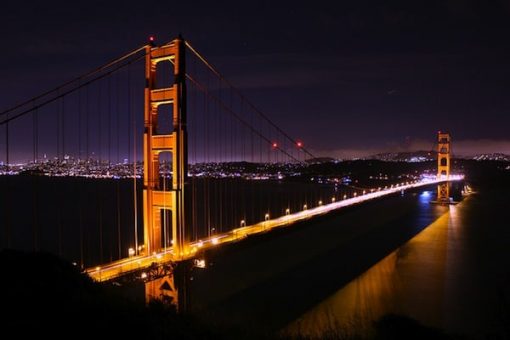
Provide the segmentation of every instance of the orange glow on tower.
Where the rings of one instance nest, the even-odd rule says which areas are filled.
[[[184,196],[184,185],[187,174],[187,140],[185,103],[186,99],[184,54],[185,48],[184,41],[179,38],[166,45],[155,47],[151,44],[146,46],[146,75],[144,125],[144,188],[143,192],[144,220],[144,241],[147,254],[160,252],[163,246],[162,237],[162,215],[170,210],[174,254],[180,254],[185,251],[188,243],[188,237],[185,231]],[[161,62],[171,62],[174,67],[174,84],[166,88],[156,88],[156,65]],[[162,187],[159,174],[159,157],[161,153],[172,153],[172,186],[166,190]],[[172,113],[173,131],[169,134],[158,133],[158,109],[163,105],[172,105]],[[148,39],[153,42],[154,36]]]
[[[438,185],[438,193],[437,202],[450,202],[449,192],[449,188],[450,166],[451,161],[450,158],[450,145],[451,139],[450,134],[439,131],[438,134],[438,151],[437,155],[438,163],[438,167],[437,178],[446,180],[447,181]]]

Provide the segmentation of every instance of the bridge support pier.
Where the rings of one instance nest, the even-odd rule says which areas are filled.
[[[167,304],[171,304],[177,307],[179,304],[178,293],[177,288],[175,284],[175,280],[173,275],[170,275],[152,280],[145,282],[145,298],[146,304],[152,300],[159,300]]]
[[[450,193],[450,187],[449,182],[444,182],[437,185],[437,202],[439,203],[443,203],[448,204],[450,201],[450,196],[449,191]]]
[[[178,312],[186,312],[190,307],[190,294],[188,281],[190,280],[191,271],[193,267],[192,261],[189,260],[185,261],[181,261],[174,266],[173,271],[162,276],[156,275],[148,279],[145,283],[145,300],[147,304],[152,300],[159,300],[166,304],[173,305],[175,306]]]

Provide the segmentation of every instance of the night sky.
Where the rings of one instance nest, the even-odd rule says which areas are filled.
[[[27,1],[3,3],[0,15],[0,29],[3,47],[0,56],[0,109],[4,109],[80,74],[145,43],[152,33],[158,40],[168,41],[180,33],[204,54],[223,74],[272,119],[292,135],[302,140],[316,154],[337,157],[358,157],[384,151],[431,150],[437,130],[451,131],[454,143],[454,152],[458,155],[485,152],[510,152],[510,1],[432,1],[309,1],[305,2],[257,1],[250,2],[192,1],[173,2],[168,1],[78,2]]]

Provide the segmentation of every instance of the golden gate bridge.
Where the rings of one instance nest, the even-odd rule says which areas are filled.
[[[409,178],[384,186],[362,188],[343,185],[328,186],[304,180],[308,161],[316,158],[301,140],[294,138],[254,105],[188,42],[180,37],[158,46],[154,40],[83,75],[1,112],[2,154],[3,221],[2,248],[26,248],[27,239],[31,239],[31,250],[47,249],[68,258],[99,282],[128,277],[145,280],[147,297],[158,297],[160,288],[182,261],[203,267],[202,253],[208,249],[243,239],[250,235],[266,232],[344,207],[414,188],[438,183],[438,203],[450,203],[448,182],[462,177],[450,174],[450,135],[443,133],[438,134],[438,175],[431,178]],[[171,282],[170,296],[176,304],[179,286]],[[54,181],[68,181],[66,187],[47,181],[48,174]],[[15,174],[32,176],[7,176]]]

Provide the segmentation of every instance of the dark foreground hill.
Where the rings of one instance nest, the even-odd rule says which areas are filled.
[[[147,307],[130,301],[111,291],[112,288],[95,283],[86,275],[81,273],[75,266],[53,255],[46,253],[30,253],[3,249],[0,253],[1,283],[1,306],[5,315],[2,319],[2,333],[13,334],[15,338],[25,338],[33,334],[40,338],[68,338],[79,337],[139,339],[161,339],[165,338],[184,339],[219,338],[190,317],[177,315],[174,309],[155,303]]]

